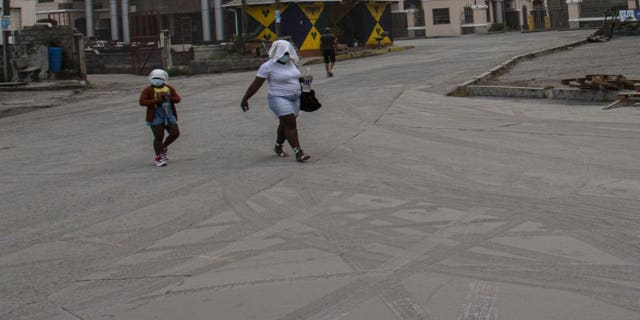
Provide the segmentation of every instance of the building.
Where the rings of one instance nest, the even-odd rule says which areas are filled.
[[[208,41],[225,39],[223,22],[225,13],[221,6],[223,0],[83,0],[38,0],[36,13],[38,21],[64,25],[71,25],[91,39],[122,42],[127,43],[142,41],[146,41],[151,38],[157,38],[161,30],[168,30],[175,43],[187,43]]]
[[[318,35],[328,25],[338,34],[341,42],[350,45],[366,45],[389,44],[394,37],[435,37],[508,30],[525,31],[529,30],[591,27],[599,25],[603,19],[603,11],[610,9],[638,9],[638,0],[397,0],[362,1],[358,0],[281,0],[282,35],[290,35],[301,50],[315,50],[319,45]],[[243,32],[241,24],[241,0],[11,0],[11,30],[19,30],[24,26],[47,23],[72,26],[92,39],[127,43],[144,42],[157,37],[161,30],[169,30],[173,44],[228,40]],[[258,39],[269,39],[275,36],[275,13],[274,0],[246,0],[249,19],[246,32]]]
[[[72,26],[92,39],[101,40],[121,41],[127,43],[146,40],[157,36],[161,30],[169,30],[173,43],[195,43],[229,39],[242,32],[240,22],[242,13],[240,0],[231,1],[223,6],[220,0],[37,0],[37,20],[41,22]],[[392,41],[388,34],[391,29],[391,3],[398,0],[383,0],[367,2],[358,0],[300,1],[283,1],[281,7],[282,27],[283,33],[292,37],[301,50],[319,49],[319,35],[325,26],[332,26],[344,43],[355,44],[387,44]],[[267,39],[275,37],[275,8],[274,1],[248,0],[247,13],[250,17],[247,31],[260,39]]]
[[[350,46],[379,45],[392,44],[392,38],[390,32],[392,28],[391,17],[391,4],[396,0],[384,1],[335,0],[315,1],[295,1],[281,0],[280,13],[276,13],[273,0],[246,0],[248,21],[244,31],[242,25],[241,0],[235,0],[223,6],[235,9],[238,28],[238,34],[247,34],[250,39],[272,41],[276,39],[276,15],[281,17],[281,36],[288,36],[299,49],[304,52],[318,51],[320,47],[320,36],[325,28],[330,27],[337,36],[340,43]]]
[[[528,31],[548,29],[561,29],[589,27],[599,26],[604,18],[604,12],[608,10],[621,10],[638,8],[637,0],[421,0],[421,7],[415,6],[414,1],[404,0],[404,6],[409,8],[403,10],[407,16],[407,27],[409,31],[408,37],[418,37],[423,34],[427,37],[454,36],[469,33],[482,33],[492,31]]]
[[[422,2],[419,0],[403,0],[405,1],[400,1],[392,5],[392,12],[393,34],[395,38],[409,38],[424,37],[425,35],[424,20],[424,12],[422,8]]]
[[[12,0],[10,4],[10,27],[6,30],[12,31],[16,31],[20,30],[25,26],[33,26],[36,22],[36,17],[35,13],[36,9],[36,0]],[[0,44],[4,43],[3,42],[3,37],[0,37]],[[0,8],[2,8],[2,1],[0,1]],[[5,15],[4,10],[3,11],[3,15]]]

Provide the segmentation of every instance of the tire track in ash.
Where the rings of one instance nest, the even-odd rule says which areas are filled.
[[[400,282],[416,273],[424,271],[430,266],[471,248],[482,242],[487,241],[501,234],[526,221],[525,219],[518,219],[514,221],[508,222],[488,233],[471,238],[454,246],[447,246],[437,245],[424,253],[425,257],[418,260],[410,259],[395,259],[387,263],[381,270],[391,270],[381,277],[353,282],[344,287],[337,290],[343,298],[336,301],[332,299],[333,293],[279,318],[279,320],[302,319],[326,319],[337,318],[342,314],[351,310],[359,304],[373,297],[386,294],[389,288],[395,288]],[[414,253],[424,247],[424,243],[419,243],[406,250]]]
[[[470,284],[470,290],[465,303],[464,308],[457,318],[457,320],[497,320],[498,318],[496,289],[491,282],[479,282],[475,281]]]

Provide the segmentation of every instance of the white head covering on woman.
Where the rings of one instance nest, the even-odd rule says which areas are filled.
[[[274,63],[288,52],[290,59],[297,63],[299,60],[299,58],[294,47],[289,41],[285,40],[277,40],[273,42],[269,51],[269,57]]]
[[[149,80],[154,79],[161,79],[165,81],[165,82],[168,80],[169,76],[167,72],[165,70],[161,69],[155,69],[153,70],[152,70],[148,77]]]

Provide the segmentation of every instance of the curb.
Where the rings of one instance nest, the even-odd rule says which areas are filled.
[[[413,46],[403,46],[399,47],[392,47],[377,49],[369,50],[365,50],[357,52],[336,55],[336,61],[341,61],[345,60],[362,58],[366,57],[379,55],[394,52],[398,52],[407,50],[415,48]],[[312,58],[304,62],[302,65],[319,64],[323,64],[324,62],[323,57],[317,58]]]
[[[524,60],[531,59],[560,51],[572,49],[573,48],[588,43],[587,39],[582,40],[556,47],[545,49],[522,55],[516,56],[497,66],[492,69],[457,86],[451,92],[447,93],[447,96],[455,96],[462,97],[471,95],[469,89],[468,91],[469,86],[475,85],[479,85],[497,77],[505,73],[518,63]],[[519,88],[509,94],[515,94],[518,92],[523,92],[522,87],[514,87],[512,88]],[[516,95],[512,95],[511,96],[516,97]]]
[[[532,87],[502,86],[497,86],[467,85],[465,89],[467,96],[480,96],[503,97],[531,98],[544,99],[571,100],[593,102],[605,102],[617,100],[618,90],[608,90],[604,89],[598,90],[584,90],[577,88]]]
[[[43,84],[37,82],[32,85],[25,83],[20,83],[0,84],[0,92],[9,91],[40,91],[63,90],[73,90],[86,89],[89,87],[89,83],[86,81],[78,81],[80,82],[66,83],[47,83]]]

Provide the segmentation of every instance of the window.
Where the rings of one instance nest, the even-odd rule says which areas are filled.
[[[485,1],[485,5],[487,6],[486,9],[487,22],[493,21],[491,19],[491,9],[490,11],[491,6],[489,2],[490,1]]]
[[[512,0],[505,0],[504,5],[506,10],[516,10],[515,2]]]
[[[449,8],[441,8],[439,9],[434,9],[432,10],[433,14],[433,23],[434,25],[441,24],[450,24]]]
[[[470,7],[464,7],[464,23],[467,24],[472,24],[474,23],[473,14],[473,9]]]
[[[39,0],[36,2],[40,3],[53,2],[54,2],[54,0]]]

